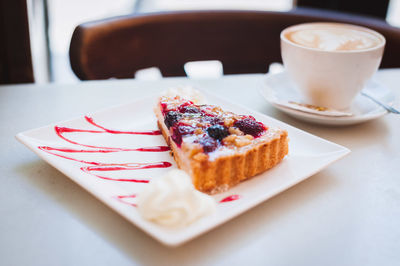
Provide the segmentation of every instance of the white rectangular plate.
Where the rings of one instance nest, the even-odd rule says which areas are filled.
[[[17,139],[46,161],[131,222],[164,244],[172,246],[179,245],[227,221],[309,177],[349,153],[348,149],[300,130],[267,116],[228,102],[206,93],[208,103],[218,105],[224,109],[235,113],[252,115],[258,120],[271,127],[278,127],[287,130],[290,139],[288,156],[279,164],[272,169],[242,183],[226,192],[212,196],[217,203],[217,212],[213,215],[205,217],[185,228],[173,229],[163,227],[143,219],[139,214],[135,206],[135,196],[148,184],[128,180],[149,180],[159,177],[176,165],[168,151],[161,152],[135,151],[131,149],[167,145],[161,135],[140,135],[128,133],[134,131],[158,130],[152,108],[156,100],[156,96],[141,99],[132,103],[105,110],[75,119],[24,132],[17,135]],[[168,168],[156,168],[140,169],[140,166],[156,165],[160,162],[168,162],[173,165]],[[219,202],[223,199],[233,195],[238,195],[239,199],[233,201]]]

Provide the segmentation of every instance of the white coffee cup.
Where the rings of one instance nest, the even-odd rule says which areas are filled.
[[[349,24],[335,23],[321,23],[308,23],[291,26],[282,31],[280,36],[281,42],[281,53],[284,65],[287,72],[309,104],[341,110],[348,109],[356,96],[364,87],[366,83],[378,69],[384,51],[385,39],[380,33],[367,28]]]

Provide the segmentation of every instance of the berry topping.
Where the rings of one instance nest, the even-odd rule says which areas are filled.
[[[234,123],[234,126],[238,128],[243,132],[246,134],[249,134],[253,136],[253,137],[257,137],[261,135],[261,133],[265,131],[266,129],[264,125],[260,122],[258,122],[252,117],[248,117],[241,120],[239,120]]]
[[[187,102],[184,102],[178,106],[178,109],[185,108],[183,107],[189,106],[193,106],[194,104],[194,103],[190,101],[185,101]]]
[[[216,125],[218,124],[223,125],[223,120],[217,117],[205,116],[201,118],[201,121],[207,124],[212,125]]]
[[[207,118],[207,116],[210,117],[216,117],[216,114],[211,113],[206,111],[207,110],[201,110],[202,115],[206,116]]]
[[[197,142],[202,145],[203,149],[204,152],[207,153],[211,152],[217,149],[218,145],[219,145],[218,141],[210,137],[206,136],[207,137],[202,138]]]
[[[171,136],[174,141],[175,142],[176,142],[178,146],[180,146],[182,142],[182,136],[192,134],[194,133],[195,128],[191,127],[192,126],[178,124],[177,126],[173,127],[172,132],[172,136]]]
[[[164,120],[164,122],[168,129],[175,124],[176,124],[181,117],[181,114],[178,113],[174,111],[170,111],[165,115]]]
[[[213,125],[207,128],[207,132],[209,136],[217,140],[221,140],[227,136],[229,135],[228,129],[222,125],[216,124],[217,125]]]
[[[161,110],[163,115],[165,115],[166,111],[167,111],[167,107],[168,107],[167,103],[163,102],[160,103],[161,107]]]
[[[182,113],[199,113],[200,111],[197,107],[193,106],[187,106],[189,105],[183,106],[182,105],[178,107],[178,111]]]

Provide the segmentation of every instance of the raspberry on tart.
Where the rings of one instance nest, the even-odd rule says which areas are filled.
[[[280,162],[288,152],[288,143],[287,132],[277,128],[270,128],[258,121],[253,116],[240,115],[230,112],[223,111],[220,107],[212,105],[198,105],[180,96],[161,96],[154,110],[158,120],[158,125],[164,137],[171,148],[174,157],[179,167],[187,172],[192,178],[193,184],[198,190],[212,194],[224,191],[242,181],[267,170]]]

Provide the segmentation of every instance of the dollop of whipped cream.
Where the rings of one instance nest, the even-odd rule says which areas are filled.
[[[138,196],[137,201],[139,213],[146,219],[157,223],[164,226],[173,227],[182,227],[190,224],[202,217],[213,213],[216,209],[216,204],[213,198],[206,194],[197,191],[194,187],[189,176],[183,170],[170,170],[165,176],[152,180]]]
[[[182,87],[170,88],[166,90],[163,94],[164,96],[168,96],[173,97],[177,95],[181,96],[183,98],[191,101],[196,104],[201,104],[205,103],[205,98],[203,94],[199,91],[189,86],[185,86],[187,87]]]

